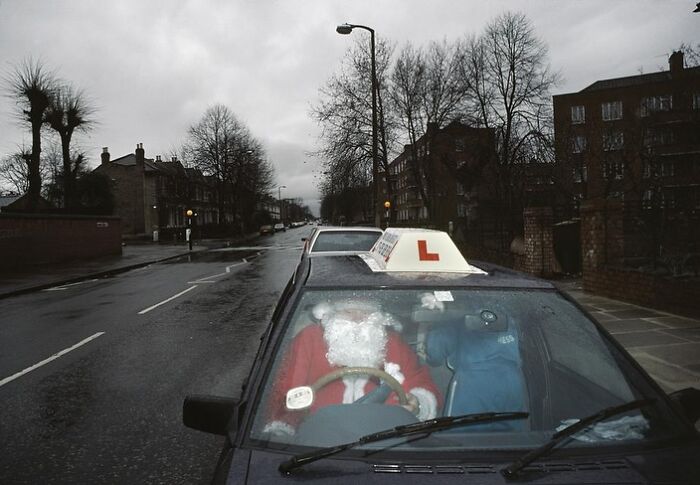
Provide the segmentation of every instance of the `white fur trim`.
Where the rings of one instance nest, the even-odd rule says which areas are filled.
[[[290,425],[282,421],[273,421],[267,424],[266,424],[261,433],[270,433],[276,435],[282,435],[293,436],[295,433],[295,429]]]
[[[420,408],[417,416],[420,421],[435,418],[437,414],[437,400],[435,395],[431,392],[423,388],[414,388],[408,391],[417,398]]]
[[[390,362],[386,362],[384,366],[384,370],[390,375],[396,379],[402,385],[405,379],[405,378],[400,369],[400,365],[396,363]]]
[[[316,320],[320,321],[328,314],[332,311],[332,306],[328,303],[320,303],[315,305],[312,310],[312,314]]]
[[[354,402],[365,395],[364,388],[369,378],[349,376],[342,379],[342,380],[345,385],[345,389],[343,395],[343,404],[349,404]]]

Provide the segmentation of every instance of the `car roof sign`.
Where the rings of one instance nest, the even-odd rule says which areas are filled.
[[[447,233],[440,231],[426,229],[406,228],[387,228],[369,252],[359,255],[374,272],[442,272],[476,274],[486,274],[486,272],[468,263]]]

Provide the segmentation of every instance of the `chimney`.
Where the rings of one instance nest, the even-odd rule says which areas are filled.
[[[429,122],[428,124],[427,122],[427,127],[426,134],[431,134],[439,130],[439,123],[433,122]]]
[[[161,162],[162,161],[161,156],[162,155],[156,155],[156,160],[157,162]]]
[[[145,163],[145,154],[142,143],[138,143],[135,152],[135,157],[137,169],[139,167],[143,168]]]
[[[674,51],[669,58],[669,68],[672,76],[679,74],[684,71],[684,55],[682,51]]]
[[[172,156],[171,158],[171,162],[176,162],[178,161],[176,156]]]
[[[101,157],[101,161],[102,165],[106,165],[109,164],[110,160],[110,154],[108,150],[108,147],[103,147]]]

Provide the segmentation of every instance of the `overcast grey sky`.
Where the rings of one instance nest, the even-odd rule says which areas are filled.
[[[78,140],[94,167],[99,163],[101,147],[108,146],[113,159],[132,152],[137,143],[143,143],[147,157],[164,156],[183,142],[188,126],[199,119],[208,106],[221,102],[231,108],[265,146],[276,171],[277,182],[287,186],[282,197],[301,197],[318,214],[318,195],[314,178],[318,163],[305,154],[316,146],[317,127],[309,114],[309,106],[316,101],[318,90],[338,66],[352,39],[335,33],[336,24],[347,22],[372,26],[380,36],[400,45],[410,40],[417,45],[445,38],[450,40],[481,31],[488,21],[505,10],[524,11],[549,47],[551,66],[562,73],[564,80],[555,93],[577,91],[596,80],[667,69],[667,56],[681,43],[699,42],[700,14],[692,14],[696,0],[419,0],[297,0],[155,1],[133,0],[104,1],[86,0],[0,0],[0,71],[3,75],[28,56],[40,59],[62,77],[85,89],[98,109],[99,127]],[[0,158],[16,150],[23,143],[31,145],[30,133],[16,125],[11,99],[0,97]],[[351,36],[366,36],[366,32],[356,31]]]

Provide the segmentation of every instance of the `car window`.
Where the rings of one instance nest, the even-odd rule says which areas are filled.
[[[420,420],[473,413],[523,411],[530,413],[529,419],[498,422],[439,432],[409,447],[458,449],[529,448],[544,443],[557,429],[600,410],[655,392],[625,359],[578,309],[554,292],[422,288],[407,290],[343,290],[305,291],[290,318],[257,408],[251,436],[272,446],[330,446],[354,440],[363,435]],[[605,424],[610,428],[581,440],[574,440],[570,446],[606,445],[649,440],[678,431],[678,427],[659,423],[670,418],[668,412],[639,410]]]
[[[321,231],[318,235],[311,250],[313,252],[346,251],[369,251],[380,236],[382,232],[372,231],[350,231],[346,232],[336,231]]]

